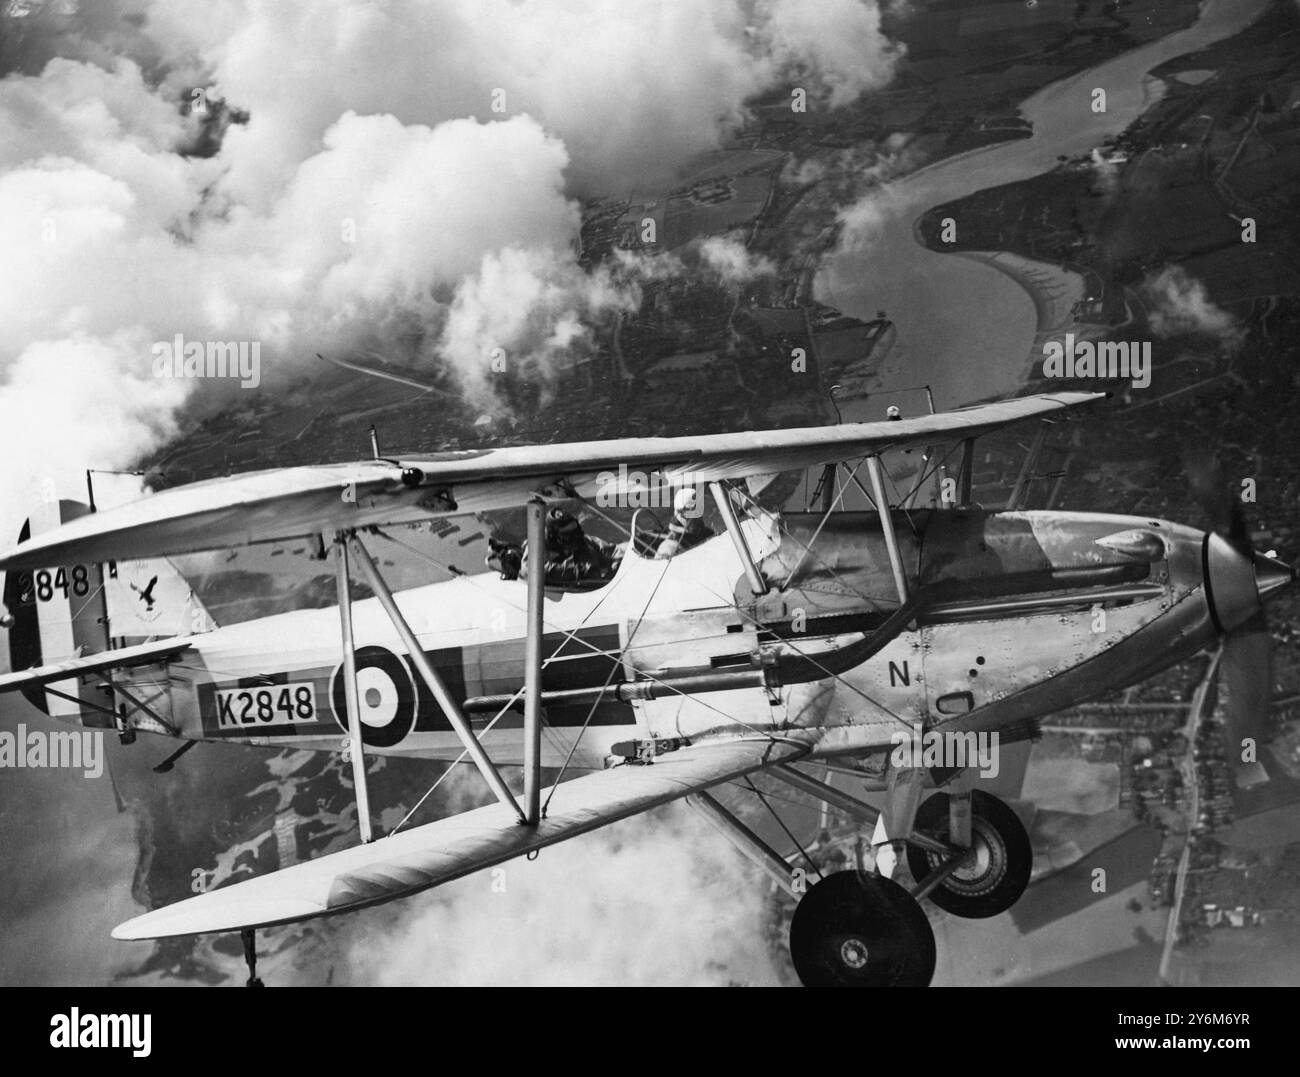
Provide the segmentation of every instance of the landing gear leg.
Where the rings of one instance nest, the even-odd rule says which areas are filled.
[[[791,958],[800,980],[807,986],[926,986],[933,976],[937,956],[934,935],[918,899],[893,880],[880,873],[862,870],[863,854],[859,846],[859,869],[832,873],[808,889],[794,911],[789,938]],[[880,866],[881,852],[895,853],[894,843],[908,840],[919,802],[921,770],[899,771],[891,785],[885,814],[848,793],[816,780],[795,767],[777,764],[771,775],[869,825],[883,821],[883,844],[876,847],[876,866]],[[714,821],[726,824],[722,829],[788,891],[792,892],[790,865],[745,826],[728,814],[705,792],[688,799]],[[924,848],[940,852],[952,859],[953,851],[948,844],[918,836]]]
[[[119,712],[115,724],[120,744],[127,746],[134,744],[136,739],[136,732],[129,724],[125,704],[119,706]]]
[[[872,840],[876,856],[876,872],[891,880],[903,855],[905,840],[911,834],[920,802],[924,771],[919,768],[890,768],[884,809],[877,819]]]
[[[256,954],[255,931],[251,929],[244,929],[241,933],[244,955],[249,971],[249,975],[245,987],[265,987],[264,983],[256,974],[256,964],[257,958]]]

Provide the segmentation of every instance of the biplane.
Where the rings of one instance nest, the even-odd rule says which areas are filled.
[[[278,468],[166,489],[106,510],[66,509],[3,555],[13,668],[0,690],[19,691],[54,716],[120,732],[336,753],[348,747],[361,837],[356,846],[143,913],[113,930],[123,941],[238,931],[256,983],[254,931],[402,898],[676,800],[691,803],[779,885],[797,894],[795,864],[719,800],[716,787],[761,773],[872,828],[873,868],[830,873],[802,892],[789,932],[792,962],[805,985],[926,985],[934,972],[937,948],[922,900],[962,917],[989,917],[1010,908],[1028,885],[1032,856],[1025,828],[1008,804],[976,787],[969,761],[894,754],[901,741],[1000,733],[1004,743],[1032,735],[1034,718],[1140,681],[1257,622],[1264,599],[1295,580],[1293,571],[1243,538],[1142,516],[982,508],[971,499],[975,438],[1012,423],[1058,419],[1102,394],[1057,392],[891,421],[811,428],[441,452],[321,466]],[[304,539],[333,562],[337,604],[217,626],[178,581],[169,559],[182,553]],[[513,571],[459,576],[394,593],[374,550],[439,517],[523,510],[527,534]],[[548,572],[548,515],[558,507],[635,503],[635,493],[701,489],[715,527],[691,526],[666,545],[662,520],[633,515],[629,539],[594,578]],[[495,802],[381,837],[372,833],[364,761],[369,754],[409,755],[475,767]],[[943,443],[961,453],[947,497],[921,507],[891,486],[884,455],[911,452],[923,480],[936,476]],[[99,595],[126,580],[156,618],[132,634],[106,631]],[[820,480],[806,512],[762,502],[762,478],[802,470]]]

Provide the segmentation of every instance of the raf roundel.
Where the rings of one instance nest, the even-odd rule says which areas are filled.
[[[406,664],[388,649],[367,645],[356,652],[358,694],[363,744],[368,747],[387,748],[399,744],[414,727],[416,708],[415,687]],[[343,731],[347,732],[347,711],[343,671],[341,663],[332,674],[330,699],[335,720]]]

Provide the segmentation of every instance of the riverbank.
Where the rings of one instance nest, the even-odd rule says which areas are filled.
[[[954,252],[954,256],[975,260],[1006,276],[1024,291],[1034,306],[1036,329],[1029,351],[1017,373],[1023,384],[1029,384],[1033,370],[1043,355],[1043,345],[1050,340],[1060,340],[1067,333],[1073,333],[1080,338],[1096,329],[1095,325],[1079,318],[1078,314],[1088,294],[1084,277],[1080,274],[1049,263],[1037,261],[1010,251],[986,252]]]

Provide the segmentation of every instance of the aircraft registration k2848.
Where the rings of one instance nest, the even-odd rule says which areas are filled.
[[[361,844],[140,915],[113,931],[123,940],[241,931],[253,981],[255,929],[344,912],[403,897],[684,797],[785,888],[793,889],[794,867],[708,792],[714,786],[761,772],[874,826],[875,869],[833,873],[809,888],[797,906],[789,938],[795,970],[807,985],[928,984],[937,954],[922,899],[960,916],[987,917],[1011,907],[1029,882],[1031,851],[1023,825],[1005,804],[973,787],[969,768],[898,765],[898,732],[922,741],[936,733],[1027,736],[1035,717],[1139,681],[1258,621],[1262,599],[1295,579],[1292,570],[1241,540],[1147,517],[1039,511],[984,511],[970,501],[974,438],[993,429],[1097,400],[1098,393],[1025,397],[899,421],[818,428],[512,448],[266,471],[178,487],[31,534],[3,556],[14,672],[0,681],[56,716],[122,732],[336,752],[345,732],[355,779]],[[334,555],[339,605],[215,627],[180,583],[168,555],[306,537]],[[494,550],[502,570],[392,593],[369,549],[400,524],[526,506],[527,547]],[[365,752],[472,762],[500,802],[375,839],[371,834],[364,765]],[[553,503],[628,498],[634,473],[669,491],[703,483],[722,521],[717,534],[679,519],[666,531],[633,517],[630,541],[611,551],[592,546]],[[932,474],[945,443],[962,449],[952,504],[920,509],[890,504],[881,453],[923,448]],[[820,512],[776,512],[758,507],[742,478],[821,467]],[[131,567],[152,598],[149,625],[113,636],[95,597]],[[812,761],[852,772],[883,808],[807,772]],[[355,569],[376,597],[353,602],[349,585]],[[506,782],[502,766],[522,767],[522,791]],[[871,510],[842,507],[854,488]],[[544,767],[570,779],[541,788]],[[181,616],[184,634],[156,638]]]

